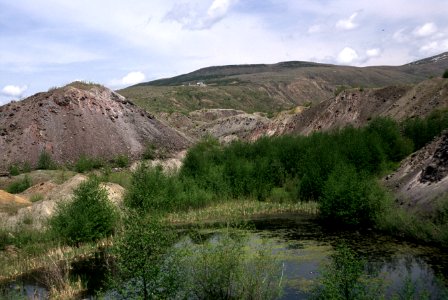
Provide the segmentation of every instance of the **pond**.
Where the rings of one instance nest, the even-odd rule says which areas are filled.
[[[286,281],[283,294],[281,299],[308,299],[311,286],[321,270],[322,264],[326,262],[338,244],[343,243],[368,262],[368,269],[379,274],[387,286],[388,295],[399,292],[407,282],[412,282],[417,289],[427,291],[432,299],[442,299],[440,292],[448,286],[448,254],[440,248],[420,245],[381,234],[371,230],[356,231],[335,229],[328,225],[322,224],[312,218],[304,216],[283,216],[281,217],[268,217],[261,219],[253,220],[248,223],[248,242],[249,246],[257,244],[262,240],[268,241],[274,255],[282,264],[284,276]],[[90,293],[100,288],[105,270],[101,263],[102,255],[96,255],[93,260],[78,263],[73,268],[76,275],[87,279]],[[39,276],[35,274],[32,276],[25,276],[3,287],[26,295],[35,299],[43,299],[47,294],[45,287],[36,280]],[[206,229],[206,236],[212,237],[220,230]]]

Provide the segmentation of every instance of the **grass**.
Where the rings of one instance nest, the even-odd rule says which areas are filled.
[[[166,214],[166,220],[171,223],[176,224],[188,224],[215,221],[223,221],[235,219],[246,219],[266,215],[296,213],[304,213],[312,215],[316,215],[319,213],[318,204],[315,202],[279,203],[269,202],[262,202],[254,200],[234,200],[225,202],[213,204],[204,208],[191,210],[182,212],[174,212]]]
[[[44,199],[44,196],[42,194],[38,193],[34,194],[32,194],[29,199],[30,201],[34,203],[35,202],[37,202]]]
[[[0,189],[6,190],[7,187],[12,183],[18,180],[24,180],[25,176],[29,177],[34,185],[49,181],[53,181],[57,184],[61,184],[77,174],[75,172],[64,169],[60,169],[58,170],[34,170],[27,174],[22,174],[11,178],[5,177],[0,177]]]
[[[31,178],[27,175],[24,176],[24,177],[15,181],[9,185],[7,186],[6,190],[8,193],[15,194],[21,193],[27,189],[32,186],[32,182]]]
[[[50,241],[44,241],[41,243],[36,242],[24,248],[17,247],[14,253],[9,253],[4,251],[0,251],[0,281],[10,280],[14,278],[32,271],[47,268],[45,267],[50,266],[56,261],[72,261],[85,259],[100,249],[111,246],[113,243],[112,239],[104,239],[94,243],[88,243],[82,244],[78,247],[56,245],[56,244]],[[33,250],[29,248],[33,246]]]

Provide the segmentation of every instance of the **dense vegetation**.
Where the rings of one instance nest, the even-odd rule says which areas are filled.
[[[78,245],[83,242],[95,241],[108,236],[114,233],[117,223],[119,215],[112,203],[108,199],[107,193],[105,189],[101,187],[98,179],[93,177],[82,183],[74,192],[74,197],[72,201],[66,202],[61,202],[58,206],[55,214],[50,220],[50,228],[56,237],[66,243]]]
[[[215,139],[207,138],[189,151],[179,174],[166,174],[157,169],[149,169],[142,166],[133,176],[133,184],[126,198],[126,203],[131,207],[146,210],[171,210],[202,206],[212,201],[224,201],[237,198],[252,198],[261,201],[302,201],[313,200],[321,202],[321,211],[324,216],[337,219],[347,224],[373,223],[377,214],[384,209],[385,194],[376,183],[376,178],[413,151],[413,143],[402,134],[398,124],[388,119],[376,119],[363,129],[348,128],[326,133],[316,133],[308,137],[296,136],[286,136],[274,138],[263,138],[253,143],[236,142],[222,148]]]
[[[277,297],[281,283],[280,268],[262,251],[250,260],[244,251],[245,244],[233,235],[217,237],[212,242],[194,243],[192,237],[184,248],[191,252],[179,252],[175,245],[179,237],[157,218],[163,213],[203,207],[211,203],[240,199],[274,202],[294,202],[317,201],[324,219],[351,226],[373,226],[388,215],[388,195],[378,184],[378,178],[397,166],[402,159],[431,140],[448,126],[448,112],[436,112],[423,119],[416,118],[400,123],[384,118],[373,119],[365,128],[347,128],[305,136],[287,136],[261,139],[253,143],[237,142],[222,147],[214,138],[206,138],[189,151],[179,172],[171,173],[142,164],[133,172],[124,201],[125,222],[119,222],[119,215],[108,199],[97,178],[91,178],[76,189],[73,200],[58,206],[57,212],[50,221],[50,235],[46,235],[46,239],[76,246],[101,239],[118,232],[112,254],[115,262],[113,266],[114,293],[126,297],[147,299],[178,297],[228,299],[231,294],[243,299]],[[365,266],[358,262],[351,253],[342,249],[334,255],[315,290],[316,298],[323,299],[336,295],[336,299],[355,299],[361,294],[370,293],[374,285],[364,285],[369,276],[365,274]],[[405,219],[423,233],[441,229],[445,240],[448,215],[448,200],[438,209],[429,226],[410,219]],[[74,166],[80,173],[102,166],[101,162],[82,156]],[[13,242],[22,248],[20,240],[0,231],[0,250]],[[51,158],[43,153],[40,160],[42,168],[51,166]],[[113,164],[125,167],[129,162],[125,156],[115,158]],[[148,156],[154,156],[153,148],[148,146]],[[255,270],[252,275],[247,272],[249,266]],[[105,169],[106,177],[112,176]]]

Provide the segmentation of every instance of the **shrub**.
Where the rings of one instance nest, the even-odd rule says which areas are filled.
[[[130,162],[130,160],[128,156],[124,154],[123,154],[116,156],[113,160],[113,164],[118,167],[120,168],[124,168],[129,166]]]
[[[282,265],[272,257],[272,250],[263,243],[253,253],[246,249],[247,239],[234,230],[228,230],[203,243],[195,244],[188,240],[183,241],[177,249],[178,262],[180,279],[182,283],[181,289],[186,299],[276,299],[280,296],[282,289]]]
[[[125,196],[124,202],[127,207],[147,211],[163,211],[183,209],[194,207],[200,207],[211,201],[213,197],[210,193],[200,188],[195,180],[190,178],[180,178],[176,175],[165,174],[160,167],[151,167],[141,164],[132,175],[131,184]]]
[[[107,191],[101,187],[97,178],[92,177],[80,184],[74,192],[73,200],[68,202],[60,202],[53,217],[49,220],[50,228],[54,235],[66,243],[78,245],[82,242],[94,241],[107,236],[113,234],[119,217],[118,213],[113,205],[108,199]]]
[[[37,169],[44,170],[48,170],[54,168],[54,163],[52,160],[51,155],[46,151],[44,150],[43,149],[39,155],[37,165]]]
[[[313,298],[325,300],[328,299],[345,299],[349,300],[362,299],[384,299],[380,296],[384,293],[384,285],[382,281],[368,275],[365,271],[365,262],[358,257],[354,252],[344,245],[339,245],[336,249],[335,253],[330,256],[330,261],[323,269],[320,276],[317,280],[317,284],[313,290]]]
[[[25,174],[24,178],[18,180],[10,184],[6,189],[7,192],[13,194],[21,193],[30,187],[31,187],[32,183],[32,182],[29,176]]]
[[[29,161],[25,161],[22,165],[22,171],[23,173],[27,173],[31,172],[32,167],[31,166],[30,162]]]
[[[374,223],[379,215],[383,212],[386,206],[386,197],[385,193],[378,185],[375,180],[363,174],[359,174],[353,166],[344,164],[339,164],[330,175],[323,188],[322,196],[320,199],[320,210],[323,217],[335,220],[347,225],[369,225]]]
[[[148,143],[145,147],[144,151],[142,155],[143,159],[152,160],[156,158],[156,148],[154,144],[150,143]]]
[[[100,168],[103,166],[103,162],[99,159],[90,158],[85,155],[81,155],[76,162],[74,166],[76,172],[81,173],[82,173],[96,169]]]
[[[125,221],[124,231],[115,244],[114,249],[117,259],[117,276],[119,280],[117,290],[123,299],[169,299],[173,289],[170,285],[173,281],[169,278],[173,274],[162,269],[162,261],[169,247],[173,244],[175,236],[172,230],[162,224],[159,219],[153,216],[149,217],[142,216],[134,211],[130,211]],[[124,286],[119,282],[128,282]],[[158,280],[162,276],[163,280]]]
[[[448,78],[448,68],[447,70],[445,70],[444,74],[443,72],[442,78]]]
[[[8,170],[10,175],[12,176],[16,176],[20,174],[20,170],[18,165],[14,164],[13,164],[9,166]]]
[[[30,201],[34,203],[35,202],[37,202],[44,199],[44,196],[41,194],[37,193],[32,195],[31,194]]]

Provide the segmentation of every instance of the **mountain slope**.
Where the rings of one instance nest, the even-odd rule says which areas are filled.
[[[397,120],[401,120],[417,116],[425,116],[437,109],[444,109],[448,108],[448,79],[436,78],[424,81],[416,85],[396,86],[391,86],[383,88],[371,89],[351,89],[341,92],[337,97],[324,101],[317,105],[299,114],[295,114],[288,120],[286,125],[281,122],[274,121],[265,128],[259,129],[259,133],[266,131],[276,135],[288,133],[293,133],[308,134],[314,131],[331,129],[348,125],[360,126],[365,124],[372,118],[379,116],[390,117]]]
[[[65,87],[34,95],[22,101],[8,104],[0,108],[0,169],[5,169],[12,163],[27,161],[34,165],[37,161],[40,152],[44,150],[50,153],[53,159],[61,163],[74,161],[82,154],[94,157],[109,159],[119,154],[125,154],[135,158],[142,153],[147,143],[151,143],[168,151],[176,151],[186,148],[190,142],[182,135],[163,124],[145,111],[137,107],[125,98],[101,86],[75,83]]]
[[[254,65],[233,65],[204,68],[187,74],[140,84],[118,91],[123,95],[132,100],[138,105],[152,112],[189,112],[206,108],[219,108],[243,110],[250,113],[257,111],[270,113],[292,108],[299,105],[317,104],[334,96],[341,86],[354,87],[381,87],[402,84],[414,84],[431,77],[439,77],[448,66],[448,52],[434,57],[401,66],[389,66],[367,67],[363,68],[293,61],[269,65],[264,64]]]

